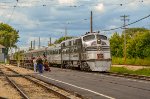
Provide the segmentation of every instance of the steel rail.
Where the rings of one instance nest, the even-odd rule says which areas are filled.
[[[55,95],[61,98],[62,99],[72,99],[70,97],[62,94],[52,89],[48,86],[42,84],[28,77],[31,77],[35,79],[39,80],[41,79],[38,79],[32,76],[26,75],[28,76],[20,74],[17,72],[7,67],[6,68],[15,73],[21,75],[21,77],[22,77],[34,83],[35,83],[40,86],[45,88],[46,89],[50,91]],[[83,96],[76,93],[72,94],[71,94],[72,93],[68,91],[55,85],[51,84],[52,85],[50,86],[54,86],[69,93],[72,95],[73,95],[80,98],[85,99],[89,99],[87,97],[83,97]],[[43,82],[49,85],[50,85],[49,83],[42,81]]]
[[[22,96],[26,99],[31,99],[22,91],[24,90],[20,90],[22,89],[18,87],[16,83],[12,80],[0,69],[0,71],[3,75],[3,76],[7,77],[6,78],[11,84],[13,86],[20,92],[21,96]]]

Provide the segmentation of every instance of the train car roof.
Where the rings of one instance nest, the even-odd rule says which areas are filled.
[[[72,41],[73,40],[80,39],[80,37],[76,37],[74,38],[68,39],[64,41],[63,40],[60,44],[64,43],[65,42]]]
[[[47,49],[47,47],[43,47],[43,48],[32,50],[24,53],[32,53],[36,52],[43,51]]]
[[[57,44],[47,47],[48,51],[50,49],[58,49],[62,46],[60,44]]]

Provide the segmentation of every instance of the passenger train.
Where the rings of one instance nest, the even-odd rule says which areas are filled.
[[[39,50],[34,50],[24,53],[24,58],[26,59],[30,59],[33,57],[37,57],[39,56],[44,57],[42,56],[46,57],[50,65],[61,66],[59,67],[68,68],[78,68],[85,71],[110,71],[111,61],[110,44],[108,38],[104,35],[102,35],[96,32],[92,33],[86,33],[85,35],[75,38],[69,39],[64,41],[59,44],[52,46],[44,48],[38,49]]]

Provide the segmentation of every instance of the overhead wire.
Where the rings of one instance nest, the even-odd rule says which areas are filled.
[[[61,6],[62,5],[68,7],[81,7],[89,5],[88,6],[90,5],[91,6],[98,6],[98,4],[97,3],[95,4],[90,3],[78,4],[73,4],[69,3],[66,5],[60,3],[56,4],[57,3],[51,3],[55,0],[45,1],[43,4],[43,0],[41,3],[41,0],[37,0],[39,1],[19,1],[20,4],[24,4],[25,3],[30,4],[34,3],[38,3],[40,4],[32,5],[32,7],[35,6],[44,6],[42,5],[49,6]],[[123,6],[123,5],[127,5],[136,1],[137,0],[131,0],[130,2],[122,3],[114,4],[116,3],[109,3],[97,2],[99,3],[104,3],[102,4],[112,6],[116,5]],[[31,7],[29,6],[19,6],[18,4],[18,7]],[[10,7],[12,7],[11,4]],[[4,5],[7,6],[9,5]]]
[[[16,4],[15,4],[11,14],[6,23],[10,23],[12,17],[14,13],[16,6],[17,8],[18,1],[19,0],[17,0]]]
[[[124,26],[122,26],[115,28],[109,29],[99,30],[102,31],[110,31],[120,29],[125,28],[123,27],[128,26],[134,24],[147,18],[150,17],[150,14],[142,18],[128,24]]]

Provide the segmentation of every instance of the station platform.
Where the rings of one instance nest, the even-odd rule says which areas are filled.
[[[131,99],[149,99],[150,95],[150,82],[146,81],[137,80],[133,79],[124,78],[120,77],[109,76],[97,73],[92,73],[77,71],[78,70],[64,69],[51,67],[51,72],[44,71],[42,74],[37,73],[33,73],[32,76],[36,77],[46,82],[51,83],[65,89],[75,93],[81,94],[83,96],[90,99]]]

